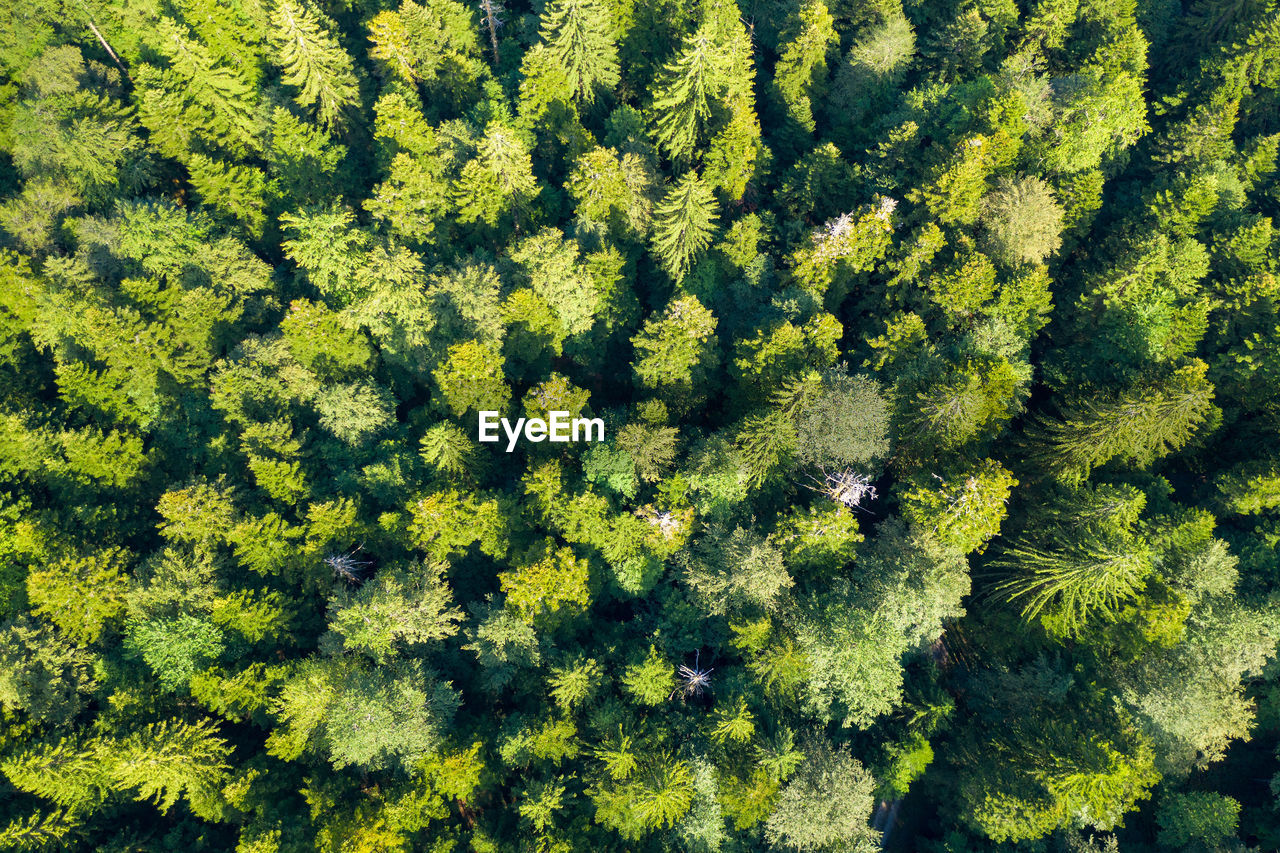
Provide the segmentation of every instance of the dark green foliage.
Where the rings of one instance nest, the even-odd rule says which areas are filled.
[[[1277,849],[1280,617],[1280,230],[1280,33],[1270,0],[981,0],[975,2],[612,0],[33,0],[8,4],[0,24],[0,849],[273,853],[586,853],[1236,851]],[[546,440],[537,424],[562,412],[605,429],[586,440]],[[495,412],[521,433],[481,442],[479,412]]]
[[[1170,793],[1164,796],[1158,808],[1157,816],[1160,826],[1158,838],[1161,844],[1173,848],[1177,847],[1188,848],[1200,845],[1210,849],[1235,836],[1241,804],[1232,798],[1210,792],[1191,792],[1187,793]]]
[[[819,465],[842,467],[852,465],[862,468],[869,468],[889,454],[889,406],[876,382],[864,376],[849,376],[840,369],[826,372],[814,389],[806,391],[804,399],[799,403],[795,417],[797,432],[797,457],[799,461]]]
[[[776,806],[766,825],[766,836],[771,843],[802,851],[831,849],[834,845],[847,850],[874,850],[878,840],[867,824],[873,803],[872,795],[874,780],[858,761],[842,750],[833,750],[827,743],[815,742],[807,751],[806,758],[780,792]]]

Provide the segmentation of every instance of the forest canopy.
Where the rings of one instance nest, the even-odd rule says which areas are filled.
[[[1267,0],[35,0],[0,11],[0,849],[270,853],[734,853],[1275,851],[1280,847],[1280,197],[1280,5]],[[482,411],[529,424],[563,418],[604,427],[586,441],[479,441]]]

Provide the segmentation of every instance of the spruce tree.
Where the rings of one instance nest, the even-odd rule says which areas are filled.
[[[1043,459],[1061,476],[1068,479],[1079,479],[1095,468],[1117,457],[1143,466],[1185,445],[1211,412],[1214,389],[1206,378],[1207,364],[1197,361],[1182,368],[1162,382],[1140,384],[1111,399],[1083,401],[1067,409],[1062,418],[1041,418],[1034,435]]]
[[[555,0],[547,6],[540,34],[549,50],[551,56],[562,68],[570,80],[575,98],[589,102],[593,100],[598,89],[609,91],[615,87],[620,79],[617,47],[614,41],[613,28],[609,9],[602,0]]]
[[[673,301],[663,314],[649,318],[633,340],[637,353],[634,369],[643,384],[653,389],[663,389],[674,385],[692,387],[700,372],[704,372],[714,365],[714,342],[713,335],[717,322],[715,316],[694,297],[687,296]]]
[[[140,81],[149,92],[142,105],[141,118],[150,130],[160,138],[165,154],[184,160],[191,148],[189,134],[238,156],[257,152],[261,146],[261,128],[254,114],[257,93],[235,69],[217,61],[205,46],[191,39],[186,28],[163,18],[156,34],[158,50],[171,62],[169,72],[153,71],[143,75]],[[178,127],[168,126],[176,120]]]
[[[825,80],[827,73],[827,55],[839,39],[831,14],[823,0],[810,0],[799,9],[795,31],[781,50],[781,55],[775,68],[775,85],[789,117],[802,130],[811,133],[815,128],[813,103],[825,94]]]
[[[1071,634],[1078,633],[1091,619],[1114,614],[1122,604],[1140,591],[1151,569],[1150,556],[1135,542],[1114,541],[1090,530],[1050,548],[1023,541],[1015,541],[1005,548],[993,565],[1013,575],[995,585],[999,595],[1019,607],[1024,618],[1031,619],[1046,611]]]
[[[716,221],[716,202],[712,191],[701,181],[696,173],[689,171],[677,183],[671,187],[656,207],[654,221],[653,250],[665,270],[677,281],[683,278],[698,255],[710,244]]]
[[[672,160],[686,163],[691,160],[711,115],[712,102],[722,83],[724,60],[711,32],[703,28],[686,39],[676,59],[665,67],[657,83],[653,106],[654,117],[653,134],[659,146]]]
[[[272,40],[277,50],[284,82],[299,90],[294,100],[300,105],[314,109],[319,122],[333,132],[345,123],[344,113],[358,103],[359,96],[353,61],[331,34],[332,22],[305,4],[305,0],[278,0],[272,15]]]

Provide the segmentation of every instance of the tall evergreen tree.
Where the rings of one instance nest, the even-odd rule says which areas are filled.
[[[1163,382],[1139,385],[1110,400],[1088,400],[1067,409],[1062,418],[1042,418],[1034,435],[1046,462],[1062,477],[1081,478],[1093,469],[1117,457],[1143,465],[1183,446],[1212,412],[1213,387],[1206,378],[1207,364],[1195,362],[1179,370]]]
[[[721,46],[715,42],[715,33],[706,27],[686,38],[676,59],[667,65],[657,83],[653,106],[654,115],[653,134],[660,148],[673,160],[686,163],[691,160],[710,119],[713,101],[724,82],[725,60]]]
[[[284,82],[298,89],[295,99],[300,106],[313,108],[320,123],[333,131],[345,122],[344,113],[358,103],[359,94],[353,61],[331,34],[332,22],[305,4],[305,0],[278,0],[272,15],[273,30],[270,36],[277,51]]]
[[[589,102],[593,100],[598,89],[612,90],[620,80],[617,46],[614,39],[610,10],[601,0],[554,0],[547,8],[540,33],[549,50],[551,57],[563,68],[573,87],[574,97]]]
[[[689,171],[671,188],[655,208],[653,250],[666,271],[677,281],[683,278],[696,258],[711,242],[716,216],[716,202],[712,192],[693,171]]]

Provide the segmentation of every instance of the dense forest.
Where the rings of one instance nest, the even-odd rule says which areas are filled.
[[[515,853],[729,853],[1274,851],[1280,848],[1280,332],[1280,5],[1274,0],[107,0],[30,0],[0,10],[0,842],[2,850]],[[480,411],[535,419],[556,411],[604,422],[603,441],[481,443]]]

